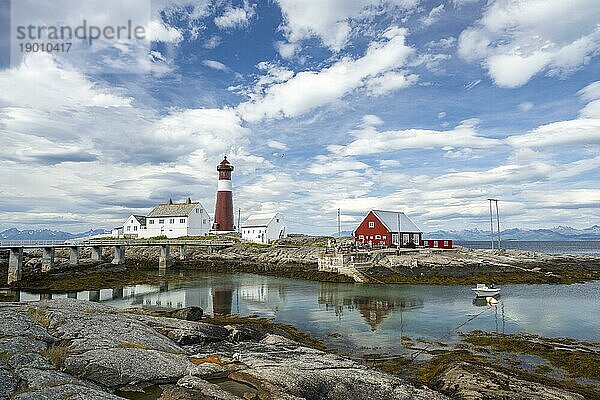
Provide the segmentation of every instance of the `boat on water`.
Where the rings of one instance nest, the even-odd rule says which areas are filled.
[[[488,286],[484,284],[477,284],[477,286],[476,287],[471,289],[475,293],[477,297],[493,297],[499,295],[501,289],[493,286],[494,285]]]

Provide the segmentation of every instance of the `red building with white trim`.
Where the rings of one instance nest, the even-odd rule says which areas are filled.
[[[400,232],[401,244],[406,245],[413,243],[416,245],[421,245],[423,232],[411,219],[402,212],[375,210],[371,210],[364,218],[354,232],[355,241],[366,244],[390,247],[398,245],[398,232]]]

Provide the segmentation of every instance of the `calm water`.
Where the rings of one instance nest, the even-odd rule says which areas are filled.
[[[499,304],[495,308],[476,302],[468,286],[394,285],[372,285],[325,283],[243,274],[194,273],[159,285],[138,285],[119,288],[58,294],[16,293],[15,297],[24,301],[45,298],[74,297],[122,307],[136,305],[151,307],[176,308],[193,305],[202,307],[206,313],[230,313],[268,317],[294,326],[328,342],[332,347],[355,354],[380,353],[397,354],[403,352],[400,336],[418,337],[435,341],[442,339],[447,343],[457,339],[455,328],[464,324],[459,330],[465,332],[477,329],[488,331],[509,333],[522,331],[552,337],[570,337],[587,340],[600,341],[600,282],[569,285],[503,285]],[[471,322],[466,321],[478,314]]]
[[[600,241],[501,241],[501,247],[505,249],[512,249],[538,252],[552,254],[579,254],[600,255]],[[455,243],[461,246],[474,249],[491,249],[490,241],[467,241],[463,242],[457,241]]]

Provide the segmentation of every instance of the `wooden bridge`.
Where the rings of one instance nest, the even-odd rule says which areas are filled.
[[[159,264],[159,269],[166,269],[171,263],[170,246],[177,246],[179,250],[179,259],[184,260],[188,247],[202,247],[212,251],[232,246],[235,242],[231,241],[191,240],[138,240],[117,239],[113,240],[69,240],[65,241],[47,240],[8,240],[0,241],[0,250],[9,250],[8,285],[22,279],[23,255],[25,249],[42,248],[42,272],[49,272],[54,267],[54,253],[57,248],[69,248],[69,265],[79,265],[79,258],[80,248],[91,247],[91,260],[102,261],[102,247],[112,247],[114,252],[112,264],[125,264],[125,247],[148,246],[155,246],[160,247]]]

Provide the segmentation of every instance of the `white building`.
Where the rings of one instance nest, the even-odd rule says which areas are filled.
[[[202,236],[207,235],[212,224],[212,220],[205,208],[198,202],[192,202],[189,197],[185,203],[174,203],[170,200],[168,204],[161,204],[157,206],[150,212],[146,218],[146,229],[143,230],[144,234],[138,237],[147,238],[161,236],[165,236],[169,238],[175,238],[185,236]]]
[[[139,215],[130,215],[124,223],[121,232],[117,232],[117,237],[123,237],[138,238],[145,237],[143,232],[146,228],[146,217]],[[113,230],[113,237],[115,233],[115,230]]]
[[[123,226],[119,226],[121,227],[116,227],[112,229],[111,234],[112,237],[115,238],[122,238],[123,236]]]
[[[270,241],[285,237],[287,236],[287,228],[283,217],[280,213],[276,212],[275,213],[261,214],[256,214],[252,215],[246,220],[242,226],[242,238],[246,240],[261,244],[268,244]]]

